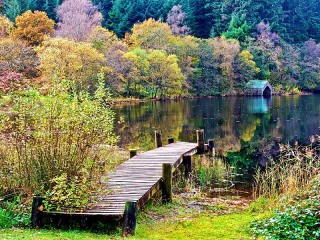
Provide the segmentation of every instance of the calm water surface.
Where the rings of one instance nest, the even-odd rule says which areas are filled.
[[[118,120],[123,118],[123,122],[116,125],[116,130],[121,139],[119,145],[124,148],[139,148],[142,150],[148,150],[154,148],[154,130],[162,130],[163,141],[169,137],[173,137],[179,141],[187,141],[196,142],[195,129],[205,129],[205,139],[214,138],[216,145],[216,149],[223,153],[229,150],[240,150],[242,142],[256,141],[271,136],[284,143],[298,140],[302,143],[308,141],[310,135],[320,135],[320,95],[311,95],[307,96],[274,96],[268,99],[261,97],[232,97],[228,98],[224,97],[158,102],[148,102],[115,106],[114,108]]]

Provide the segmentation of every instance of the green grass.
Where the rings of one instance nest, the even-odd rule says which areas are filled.
[[[240,240],[253,239],[247,228],[253,220],[260,218],[262,214],[258,212],[246,211],[249,202],[240,198],[234,199],[229,197],[216,199],[215,200],[201,196],[199,197],[179,197],[174,199],[173,203],[164,205],[158,202],[154,202],[146,205],[144,209],[138,214],[138,221],[135,236],[128,238],[129,239],[195,239]],[[50,230],[43,229],[37,230],[19,228],[0,230],[0,239],[20,239],[31,240],[35,239],[39,240],[56,239],[79,239],[83,240],[92,239],[122,239],[121,234],[121,229],[113,231],[111,236],[102,232],[95,232],[75,230],[60,230],[56,229]]]
[[[253,213],[239,213],[237,214],[233,214],[221,216],[199,215],[191,218],[179,219],[167,219],[163,221],[154,221],[156,222],[146,221],[137,224],[136,235],[128,239],[216,239],[227,240],[252,239],[252,236],[248,233],[246,228],[253,219],[257,217],[257,214]],[[8,229],[4,230],[0,230],[0,238],[9,240],[14,239],[35,240],[49,240],[79,239],[83,240],[96,239],[123,239],[118,235],[110,235],[99,233],[93,233],[85,231],[75,230],[71,231],[55,230],[12,229]]]
[[[172,219],[158,223],[152,224],[153,223],[145,224],[139,224],[136,231],[136,235],[131,239],[215,239],[226,240],[253,239],[246,229],[250,222],[258,216],[254,213],[239,213],[237,214],[233,214],[221,216],[200,215],[192,218]]]
[[[100,239],[120,239],[120,237],[118,237],[114,236],[114,237],[104,234],[91,233],[89,232],[77,230],[70,231],[56,230],[47,230],[41,229],[43,230],[23,229],[7,229],[5,230],[0,230],[0,239],[7,240],[16,240],[20,239],[27,240],[36,240],[34,239],[41,240],[73,240],[79,239],[83,240]]]

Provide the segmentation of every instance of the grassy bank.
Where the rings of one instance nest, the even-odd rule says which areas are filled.
[[[138,216],[138,222],[136,231],[136,235],[128,239],[225,239],[253,239],[248,230],[251,221],[255,219],[259,219],[261,215],[247,211],[246,210],[250,204],[250,200],[239,197],[228,197],[208,198],[198,193],[190,193],[186,196],[185,193],[176,196],[173,203],[164,205],[158,202],[149,203]],[[109,232],[98,232],[74,230],[43,229],[39,230],[19,228],[0,230],[0,239],[7,239],[67,239],[122,239],[121,235],[121,229],[118,227]]]

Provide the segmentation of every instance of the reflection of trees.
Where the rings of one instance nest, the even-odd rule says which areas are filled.
[[[136,104],[126,104],[114,108],[118,117],[122,116],[125,121],[117,126],[117,131],[121,138],[121,146],[126,147],[139,147],[144,150],[150,149],[154,147],[154,130],[162,130],[164,143],[167,137],[171,136],[180,141],[196,142],[195,129],[205,129],[205,139],[214,138],[218,153],[224,153],[229,150],[238,151],[241,149],[241,145],[240,140],[250,144],[258,141],[264,138],[272,136],[282,140],[282,142],[288,142],[297,137],[302,137],[307,140],[311,134],[319,134],[318,128],[320,125],[320,105],[319,107],[320,96],[315,95],[313,96],[289,96],[285,97],[275,96],[272,99],[272,107],[269,109],[270,103],[265,104],[259,103],[263,108],[258,109],[265,109],[265,106],[270,110],[257,112],[257,108],[252,106],[253,98],[214,98],[159,102],[148,102]]]
[[[117,116],[123,118],[123,122],[117,126],[117,131],[121,139],[120,145],[124,147],[138,147],[145,151],[154,147],[154,130],[162,130],[163,141],[169,137],[173,137],[177,140],[181,140],[179,137],[182,130],[184,119],[188,119],[188,108],[184,102],[180,101],[161,102],[157,101],[158,102],[150,102],[135,104],[124,105],[115,109]]]

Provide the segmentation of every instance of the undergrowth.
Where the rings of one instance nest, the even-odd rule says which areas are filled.
[[[26,227],[30,225],[30,214],[31,208],[25,208],[24,204],[20,203],[22,202],[20,196],[18,196],[12,201],[6,201],[0,202],[0,229],[10,228],[15,227]]]
[[[306,240],[304,239],[313,240],[320,239],[320,170],[319,147],[319,137],[317,143],[312,136],[310,146],[300,147],[297,144],[293,147],[286,145],[280,145],[282,151],[279,160],[268,167],[264,172],[258,171],[256,177],[255,195],[263,199],[267,199],[266,203],[273,208],[271,215],[262,220],[256,221],[251,224],[251,232],[257,236],[261,235],[268,239],[276,240],[289,239]]]

